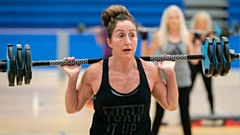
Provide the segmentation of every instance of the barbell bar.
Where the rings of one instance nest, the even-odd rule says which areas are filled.
[[[219,76],[225,76],[228,74],[231,67],[231,62],[235,59],[240,58],[240,54],[231,53],[228,44],[228,38],[224,37],[220,38],[216,37],[214,38],[207,38],[201,47],[201,54],[193,55],[173,55],[159,56],[161,55],[153,56],[141,56],[140,58],[146,61],[184,61],[197,60],[201,60],[203,68],[203,72],[206,77],[215,76],[215,77]],[[14,86],[16,78],[17,85],[22,85],[23,77],[25,84],[30,84],[32,77],[32,67],[39,66],[54,66],[73,65],[88,64],[92,64],[100,61],[104,58],[90,59],[75,59],[74,61],[58,60],[52,60],[32,61],[30,45],[26,44],[23,49],[20,44],[16,44],[16,51],[14,52],[12,43],[7,46],[7,60],[0,60],[0,72],[7,72],[8,81],[10,86]]]

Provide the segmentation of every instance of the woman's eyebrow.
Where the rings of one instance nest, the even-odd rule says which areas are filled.
[[[121,29],[117,29],[119,30],[116,30],[116,32],[120,31],[121,32],[125,31]],[[136,31],[136,29],[131,29],[128,31]]]

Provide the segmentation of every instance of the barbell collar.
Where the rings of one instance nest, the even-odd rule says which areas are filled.
[[[231,57],[231,61],[234,61],[236,59],[240,59],[240,53],[237,53],[233,54],[235,53],[230,53]]]
[[[6,60],[0,60],[0,72],[6,72],[7,67]]]

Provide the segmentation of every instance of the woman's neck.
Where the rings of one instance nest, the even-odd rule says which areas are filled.
[[[171,41],[169,42],[176,44],[174,43],[179,43],[181,40],[180,35],[178,31],[179,30],[169,30],[168,35],[168,41]]]
[[[137,64],[135,60],[135,57],[129,58],[117,58],[117,56],[113,56],[109,58],[110,67],[114,70],[120,72],[126,72],[131,70],[137,67]]]
[[[172,36],[179,37],[179,31],[174,29],[169,29],[168,34]]]

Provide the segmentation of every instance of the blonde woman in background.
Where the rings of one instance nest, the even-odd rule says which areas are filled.
[[[191,36],[187,29],[185,22],[184,16],[180,8],[174,5],[171,5],[165,9],[161,19],[160,29],[154,34],[150,45],[147,44],[147,31],[143,28],[140,29],[142,37],[141,50],[142,55],[153,55],[168,54],[172,55],[191,54],[195,54],[193,47]],[[182,61],[180,62],[176,62],[175,68],[174,68],[176,75],[179,94],[179,104],[180,108],[181,122],[183,127],[183,131],[185,135],[191,135],[191,129],[189,111],[189,97],[191,84],[191,73],[188,61]],[[162,119],[164,112],[164,110],[161,105],[156,102],[156,111],[154,119],[153,124],[152,130],[155,135],[157,135]],[[192,63],[196,63],[198,61],[191,61]]]
[[[213,29],[211,16],[206,12],[204,11],[200,11],[193,16],[191,20],[190,27],[192,34],[192,41],[194,45],[194,49],[196,52],[200,52],[200,47],[203,43],[206,37],[214,38],[215,36],[214,30]],[[192,84],[191,88],[192,90],[197,74],[200,73],[202,77],[208,94],[208,98],[210,106],[210,110],[211,114],[214,114],[214,103],[212,89],[212,78],[210,77],[205,77],[202,71],[202,65],[201,61],[198,61],[196,64],[190,63],[191,73]]]

